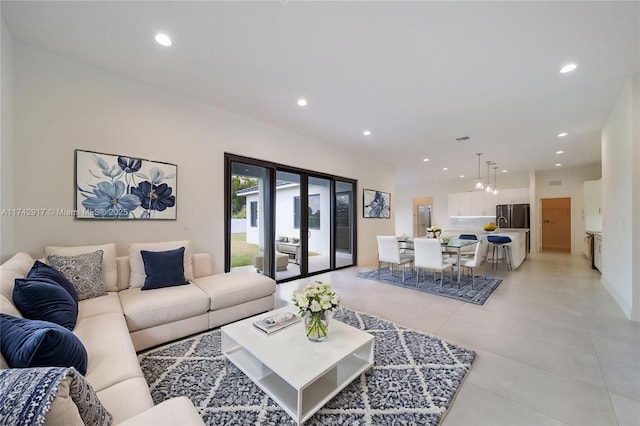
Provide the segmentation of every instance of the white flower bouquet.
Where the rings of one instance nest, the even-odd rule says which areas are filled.
[[[328,329],[328,320],[325,314],[340,306],[340,298],[332,289],[330,285],[319,281],[315,281],[302,289],[295,291],[292,300],[294,304],[299,310],[300,315],[305,318],[306,332],[309,339],[317,341],[321,341],[326,338]]]

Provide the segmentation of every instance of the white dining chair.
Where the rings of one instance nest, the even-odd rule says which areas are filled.
[[[466,268],[470,270],[472,278],[472,289],[474,289],[475,281],[475,277],[474,268],[480,266],[484,259],[486,253],[483,249],[484,245],[481,239],[475,246],[474,255],[470,258],[461,258],[460,263],[460,267]],[[458,262],[454,261],[454,265]]]
[[[420,270],[424,269],[435,272],[440,272],[440,279],[441,283],[440,288],[442,291],[443,281],[443,275],[445,270],[451,270],[451,281],[453,284],[453,267],[452,263],[444,262],[439,239],[416,238],[414,241],[414,248],[416,275],[416,286],[419,282]]]
[[[414,257],[413,253],[400,253],[400,244],[396,236],[377,236],[378,252],[378,278],[380,278],[380,272],[383,263],[387,263],[391,270],[392,275],[393,273],[393,265],[397,265],[399,271],[401,265],[402,267],[402,283],[405,279],[405,270],[408,263],[411,267],[412,272],[413,268]]]

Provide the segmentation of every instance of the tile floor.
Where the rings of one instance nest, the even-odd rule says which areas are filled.
[[[443,426],[462,425],[640,425],[640,323],[630,322],[600,283],[600,274],[590,269],[585,257],[554,253],[531,255],[515,272],[493,271],[486,264],[478,270],[479,274],[501,277],[504,281],[484,306],[479,306],[358,278],[354,274],[374,267],[355,267],[278,285],[277,305],[282,306],[289,303],[293,290],[315,279],[331,283],[341,296],[344,306],[379,316],[412,328],[433,334],[447,341],[476,350],[479,355],[444,422]]]

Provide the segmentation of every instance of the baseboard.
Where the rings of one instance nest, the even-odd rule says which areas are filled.
[[[616,290],[606,278],[603,273],[601,277],[601,283],[610,294],[616,302],[620,307],[625,315],[630,319],[632,319],[632,307]]]

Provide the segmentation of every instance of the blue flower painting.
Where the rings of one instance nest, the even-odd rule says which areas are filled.
[[[82,219],[141,219],[146,220],[163,219],[176,220],[177,165],[152,161],[132,157],[76,150],[76,217]]]

